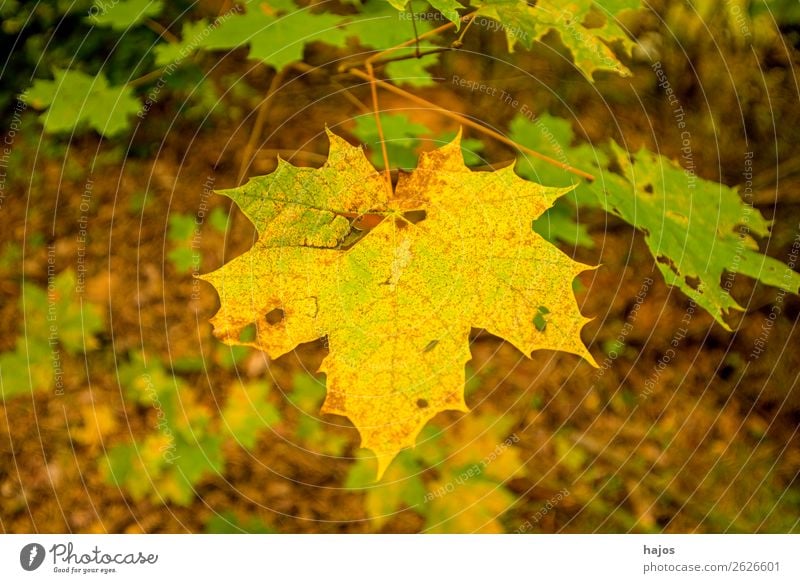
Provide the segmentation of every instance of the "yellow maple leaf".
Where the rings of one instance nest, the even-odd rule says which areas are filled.
[[[258,229],[259,240],[250,251],[202,278],[216,286],[222,306],[212,320],[216,336],[226,343],[258,347],[275,359],[301,344],[327,336],[329,353],[319,369],[327,374],[327,395],[322,412],[347,416],[361,433],[362,445],[377,454],[379,477],[400,450],[414,445],[418,433],[430,419],[443,410],[467,411],[463,391],[471,328],[481,328],[510,342],[528,356],[536,349],[566,350],[595,363],[580,338],[580,330],[588,320],[581,315],[571,287],[575,276],[589,267],[572,260],[533,231],[531,223],[569,189],[545,187],[519,178],[510,167],[494,172],[473,172],[464,165],[458,135],[452,143],[421,156],[418,169],[401,175],[394,194],[359,148],[328,132],[331,144],[328,162],[319,169],[299,168],[282,161],[271,175],[251,179],[245,186],[221,192],[233,199]],[[383,219],[359,240],[357,227],[365,215]],[[256,338],[250,342],[240,340],[243,329],[255,324]]]

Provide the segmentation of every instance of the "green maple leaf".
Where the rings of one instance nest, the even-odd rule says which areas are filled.
[[[107,1],[96,1],[94,5],[90,10],[87,20],[91,23],[98,26],[109,27],[115,30],[125,30],[147,19],[158,16],[163,8],[163,2],[159,0],[123,0]]]
[[[425,125],[413,122],[406,115],[383,113],[381,117],[389,162],[393,168],[412,168],[416,163],[423,143],[432,141],[427,137],[435,133]],[[376,167],[383,168],[384,163],[380,146],[380,137],[378,132],[374,114],[366,114],[356,118],[356,126],[352,133],[368,147],[371,153],[370,159]],[[475,166],[483,163],[483,159],[476,153],[483,149],[483,143],[477,139],[466,138],[461,140],[462,153],[466,166]],[[456,138],[457,132],[444,132],[435,142],[439,145],[451,142]]]
[[[91,76],[81,72],[55,69],[53,81],[43,80],[36,80],[33,85],[22,97],[28,104],[37,109],[48,109],[40,117],[44,125],[45,131],[49,133],[70,132],[85,125],[105,136],[113,136],[124,132],[129,126],[128,116],[135,114],[140,110],[140,104],[129,87],[121,86],[110,86],[104,75]]]
[[[384,69],[388,77],[392,79],[395,83],[410,85],[416,87],[428,87],[436,84],[427,68],[439,62],[439,55],[427,55],[420,58],[411,58],[387,63]]]
[[[746,275],[765,284],[796,294],[800,288],[800,275],[780,261],[762,254],[754,237],[768,237],[770,224],[753,206],[744,204],[735,188],[697,178],[675,163],[661,156],[642,150],[630,156],[615,144],[611,144],[614,158],[624,175],[608,174],[600,199],[606,208],[645,232],[645,239],[667,283],[676,286],[706,310],[726,329],[731,330],[723,317],[730,310],[744,310],[720,284],[724,272]]]
[[[309,8],[299,8],[288,0],[266,2],[262,0],[249,0],[246,4],[246,13],[230,16],[208,34],[199,45],[208,50],[230,49],[242,46],[249,46],[249,58],[257,59],[280,70],[288,64],[302,60],[305,45],[315,41],[321,41],[338,46],[343,46],[346,36],[343,30],[337,26],[342,22],[342,17],[325,13],[316,14]]]
[[[724,317],[728,311],[742,309],[720,283],[724,272],[744,274],[763,283],[795,293],[800,289],[800,275],[781,262],[760,253],[755,237],[768,237],[770,224],[757,210],[743,202],[736,189],[697,177],[666,157],[642,150],[630,156],[613,142],[598,148],[585,143],[573,144],[574,135],[567,121],[540,115],[535,123],[518,117],[512,124],[512,136],[516,141],[578,168],[594,173],[597,177],[593,183],[579,181],[574,177],[533,158],[520,158],[517,168],[520,174],[550,186],[562,186],[578,182],[574,201],[582,205],[597,204],[645,233],[645,240],[667,283],[676,286],[712,315],[721,326],[730,329]]]
[[[414,26],[410,18],[406,18],[406,12],[399,12],[389,2],[383,1],[366,3],[359,11],[359,13],[343,20],[344,31],[347,37],[356,39],[360,45],[380,49],[390,48],[414,38]],[[433,28],[430,22],[425,20],[416,20],[416,26],[418,34],[423,34]]]
[[[393,167],[404,168],[411,168],[416,165],[418,157],[417,149],[421,144],[420,136],[428,135],[432,132],[424,125],[412,122],[405,114],[381,114],[381,123],[388,156],[389,160]],[[356,118],[356,127],[352,132],[372,151],[371,160],[377,167],[383,167],[383,160],[380,142],[380,138],[374,114],[366,114]]]
[[[587,225],[575,221],[576,209],[582,206],[598,206],[597,198],[585,184],[574,176],[553,165],[532,157],[521,155],[517,162],[516,169],[518,174],[532,181],[550,186],[576,186],[575,190],[568,193],[534,223],[535,231],[552,242],[560,241],[570,246],[594,247],[594,243],[588,233]],[[532,120],[521,115],[514,118],[510,126],[510,136],[514,141],[531,149],[568,164],[588,164],[594,156],[605,157],[601,150],[593,150],[588,144],[572,145],[573,134],[569,121],[544,114]]]
[[[630,76],[630,71],[617,58],[607,43],[620,43],[625,53],[629,56],[634,44],[617,20],[620,12],[641,7],[640,0],[614,0],[600,4],[589,0],[572,0],[568,2],[557,2],[553,0],[538,0],[533,7],[525,0],[483,0],[477,4],[478,9],[475,18],[488,17],[500,23],[507,38],[508,49],[511,53],[519,42],[529,48],[534,40],[540,40],[553,29],[558,33],[563,43],[571,52],[576,66],[589,80],[593,80],[594,72],[600,70],[612,71],[624,76]],[[604,19],[602,26],[587,26],[587,18],[595,15]]]
[[[350,16],[340,16],[328,13],[312,12],[311,8],[300,8],[288,0],[249,0],[246,5],[246,12],[228,17],[206,35],[203,31],[201,41],[193,44],[206,50],[221,50],[249,46],[249,57],[273,66],[278,70],[293,62],[302,60],[305,46],[309,43],[319,41],[338,47],[345,47],[349,38],[362,45],[378,49],[393,47],[414,37],[413,23],[386,1],[370,2],[361,6],[358,13]],[[180,49],[164,49],[158,58],[162,62],[180,53]],[[417,32],[421,34],[433,29],[428,21],[417,21]]]
[[[161,66],[165,66],[171,63],[177,63],[191,54],[201,45],[204,38],[210,34],[212,29],[210,24],[206,19],[201,19],[196,21],[183,23],[182,28],[181,38],[179,42],[171,43],[160,43],[154,48],[156,65]]]
[[[460,29],[461,17],[458,10],[464,10],[465,6],[456,0],[428,0],[428,4],[440,12],[449,20],[456,24],[456,29]],[[399,11],[406,11],[411,0],[387,0],[387,3]]]

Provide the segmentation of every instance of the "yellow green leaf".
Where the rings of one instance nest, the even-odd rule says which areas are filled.
[[[463,394],[471,328],[482,328],[505,339],[527,355],[538,349],[567,351],[595,363],[579,336],[587,319],[581,315],[572,290],[573,279],[588,267],[572,260],[533,231],[530,224],[569,189],[549,188],[521,179],[510,167],[496,172],[472,172],[464,165],[459,136],[445,147],[422,155],[417,169],[401,176],[393,192],[359,149],[330,133],[331,147],[327,163],[320,169],[297,168],[283,162],[274,173],[225,192],[240,206],[258,229],[259,240],[250,251],[202,278],[216,286],[222,305],[212,320],[216,335],[225,343],[255,346],[276,359],[301,344],[327,336],[329,353],[319,369],[327,375],[327,394],[322,412],[347,416],[361,433],[362,445],[377,454],[379,476],[401,449],[413,446],[419,432],[431,418],[443,410],[467,410]],[[539,331],[532,321],[542,305],[548,307],[547,326]],[[239,333],[250,325],[256,327],[256,340],[243,343]],[[376,225],[357,239],[364,217],[375,219]]]

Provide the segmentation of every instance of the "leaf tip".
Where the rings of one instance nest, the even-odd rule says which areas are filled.
[[[445,147],[450,146],[456,146],[460,147],[461,142],[463,137],[463,127],[460,125],[457,131],[453,138]]]

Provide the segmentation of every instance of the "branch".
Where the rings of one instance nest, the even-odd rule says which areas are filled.
[[[437,111],[443,115],[490,136],[522,152],[589,181],[596,180],[593,175],[535,151],[499,133],[456,112],[449,110],[406,91],[396,86],[374,77],[356,68],[351,68],[348,72],[359,78],[409,100],[417,104]]]

